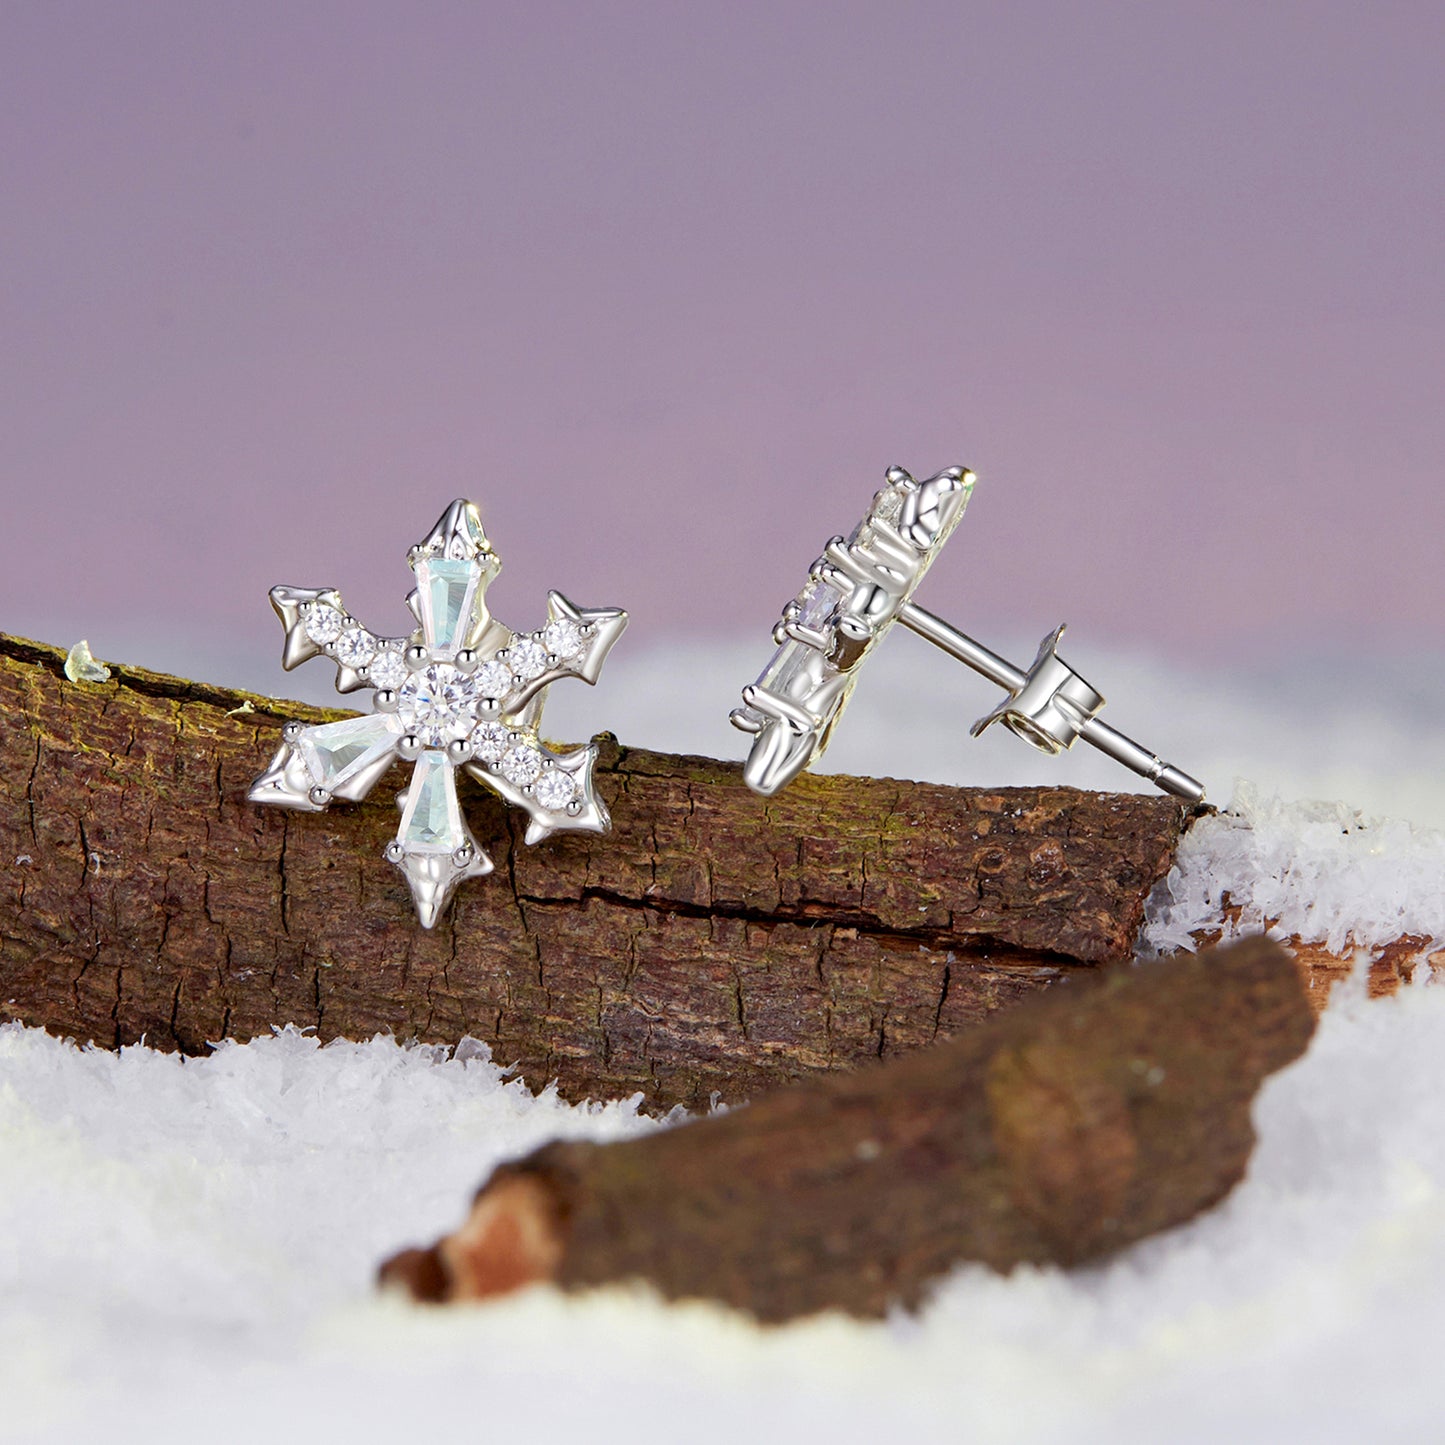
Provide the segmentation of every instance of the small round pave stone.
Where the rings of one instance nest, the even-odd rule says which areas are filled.
[[[570,619],[564,618],[549,623],[544,629],[541,636],[542,644],[548,653],[562,660],[572,659],[583,649],[583,638],[579,625]]]
[[[352,627],[343,631],[335,642],[333,652],[337,660],[350,668],[358,669],[366,664],[375,656],[378,646],[377,640],[363,628]]]
[[[513,643],[508,650],[508,661],[518,677],[524,681],[530,681],[541,675],[546,670],[548,663],[547,649],[540,643],[530,638],[524,638]]]
[[[465,737],[473,730],[476,689],[473,679],[450,664],[435,663],[409,676],[400,689],[397,711],[398,717],[407,730],[419,737],[425,747],[442,748],[451,740]]]
[[[542,770],[543,760],[537,749],[527,744],[519,744],[508,751],[500,761],[500,769],[505,778],[516,786],[527,786],[534,782]]]
[[[479,693],[483,698],[498,699],[506,696],[513,689],[514,681],[511,669],[505,664],[494,659],[478,666],[473,675]]]
[[[344,623],[343,614],[332,606],[322,603],[315,603],[306,611],[304,629],[309,639],[318,645],[325,646],[335,641],[343,631]]]
[[[474,756],[486,763],[494,764],[500,761],[512,746],[514,739],[509,729],[497,722],[486,722],[478,725],[472,732],[471,739]]]
[[[535,796],[542,805],[550,809],[559,810],[566,808],[577,796],[577,785],[573,775],[555,766],[545,770],[536,784]]]
[[[376,654],[370,662],[368,672],[370,682],[379,689],[398,689],[408,676],[408,670],[400,653],[388,647]]]

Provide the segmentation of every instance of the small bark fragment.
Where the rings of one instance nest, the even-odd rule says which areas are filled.
[[[480,1192],[467,1225],[431,1249],[409,1251],[382,1267],[381,1279],[428,1300],[480,1299],[543,1279],[570,1291],[641,1279],[670,1299],[711,1298],[776,1323],[829,1308],[873,1318],[895,1305],[916,1306],[945,1271],[968,1260],[1006,1271],[1021,1263],[1077,1265],[1188,1220],[1224,1197],[1242,1176],[1254,1142],[1250,1106],[1263,1079],[1304,1052],[1315,1023],[1295,967],[1281,947],[1259,936],[1204,955],[1182,955],[1067,983],[947,1042],[896,1061],[783,1089],[739,1110],[615,1144],[555,1143],[498,1170]]]

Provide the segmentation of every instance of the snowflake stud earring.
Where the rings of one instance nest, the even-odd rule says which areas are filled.
[[[826,749],[864,661],[896,621],[1008,691],[1005,698],[970,729],[975,737],[996,721],[1042,752],[1059,754],[1081,738],[1168,792],[1195,804],[1204,798],[1204,786],[1096,717],[1106,699],[1056,654],[1062,625],[1045,638],[1031,667],[1024,672],[910,599],[962,515],[977,478],[964,467],[950,467],[921,484],[902,468],[893,467],[864,518],[847,538],[835,536],[812,567],[804,590],[787,604],[773,634],[777,650],[755,682],[742,689],[744,707],[732,711],[731,722],[754,738],[744,769],[744,779],[755,792],[769,796],[788,784]]]
[[[336,800],[360,801],[397,759],[413,764],[412,780],[398,798],[402,813],[398,834],[384,854],[406,876],[422,926],[433,928],[461,881],[485,875],[494,867],[460,812],[455,773],[459,767],[530,815],[525,841],[530,846],[561,830],[607,832],[611,817],[593,789],[594,744],[561,754],[545,746],[537,735],[547,690],[553,681],[575,676],[592,685],[629,618],[621,608],[579,609],[558,592],[548,593],[548,622],[534,633],[516,634],[490,615],[484,594],[502,567],[484,533],[477,506],[459,498],[407,557],[418,584],[407,600],[419,626],[407,637],[383,637],[369,632],[347,613],[337,590],[276,586],[269,595],[285,630],[282,664],[289,670],[318,655],[336,662],[338,692],[373,689],[373,713],[315,726],[287,723],[279,750],[248,791],[249,801],[317,812]]]

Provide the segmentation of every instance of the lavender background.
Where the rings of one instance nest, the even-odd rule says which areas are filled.
[[[274,582],[340,585],[352,610],[383,631],[401,623],[405,549],[457,493],[478,499],[507,567],[492,600],[515,627],[539,621],[547,587],[633,611],[627,649],[715,635],[759,641],[828,533],[848,527],[892,461],[924,474],[958,459],[982,476],[969,516],[920,598],[969,627],[1039,635],[1066,616],[1074,637],[1216,665],[1355,643],[1381,658],[1437,649],[1445,302],[1439,69],[1445,9],[1429,3],[418,4],[36,4],[0,3],[0,471],[4,535],[0,627],[65,643],[87,634],[98,654],[237,680],[238,659],[267,658],[262,684],[286,692],[266,590]]]

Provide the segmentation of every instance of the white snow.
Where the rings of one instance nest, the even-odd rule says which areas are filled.
[[[1445,989],[1419,983],[1393,999],[1368,1002],[1359,983],[1337,991],[1307,1057],[1268,1083],[1255,1109],[1260,1141],[1246,1182],[1212,1214],[1085,1272],[958,1270],[921,1314],[870,1326],[830,1317],[771,1332],[712,1307],[665,1307],[639,1289],[570,1300],[544,1290],[484,1308],[422,1310],[373,1291],[375,1263],[403,1244],[430,1240],[459,1221],[473,1190],[495,1163],[559,1135],[614,1138],[657,1127],[630,1102],[574,1108],[504,1078],[475,1043],[450,1055],[382,1040],[325,1046],[292,1031],[188,1061],[137,1046],[114,1056],[15,1026],[0,1027],[0,1437],[48,1441],[504,1439],[738,1441],[1374,1441],[1432,1439],[1445,1410],[1436,1343],[1445,1333],[1445,1139],[1435,1101],[1445,1093]],[[1147,940],[1165,948],[1217,914],[1226,890],[1248,926],[1268,920],[1347,950],[1408,932],[1445,939],[1444,787],[1413,761],[1438,741],[1440,710],[1352,706],[1275,763],[1279,738],[1303,736],[1284,704],[1249,679],[1199,689],[1142,666],[1152,685],[1129,694],[1127,658],[1084,667],[1119,703],[1114,721],[1229,796],[1236,771],[1258,781],[1235,792],[1231,812],[1197,826],[1151,912]],[[965,726],[992,701],[940,674],[930,665],[897,664],[893,688],[861,689],[831,764],[868,769],[903,736],[917,740],[920,774],[999,781],[1027,775],[1119,787],[1120,771],[1081,756],[1056,769],[1018,749],[968,741]],[[636,660],[574,733],[604,719],[628,740],[718,752],[743,743],[717,727],[737,680],[757,670],[753,648],[690,670],[698,685],[679,701],[675,657]]]

